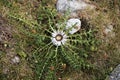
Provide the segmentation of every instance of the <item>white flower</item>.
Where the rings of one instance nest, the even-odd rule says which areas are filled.
[[[57,46],[59,46],[63,44],[64,45],[66,43],[67,39],[67,35],[62,31],[57,30],[59,31],[54,31],[52,34],[52,35],[51,39],[53,44]]]
[[[78,19],[72,18],[74,19],[69,19],[66,24],[66,28],[67,30],[70,29],[69,32],[70,34],[74,34],[75,33],[79,30],[80,30],[81,26],[81,21]]]

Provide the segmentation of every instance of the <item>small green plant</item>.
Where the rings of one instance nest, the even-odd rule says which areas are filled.
[[[17,37],[15,38],[20,38],[24,39],[19,43],[19,47],[22,43],[23,46],[25,44],[24,48],[26,49],[26,52],[28,56],[28,60],[31,66],[35,73],[35,76],[36,80],[40,79],[43,80],[57,80],[62,75],[61,71],[63,71],[63,65],[71,68],[78,71],[81,69],[87,69],[92,68],[92,64],[88,61],[88,57],[89,57],[91,52],[95,52],[97,49],[96,44],[97,46],[97,39],[95,39],[95,35],[96,31],[92,30],[89,26],[87,30],[84,28],[81,29],[81,30],[74,34],[69,34],[69,30],[65,30],[65,26],[64,21],[65,23],[67,19],[66,15],[64,18],[59,16],[56,10],[57,9],[45,7],[40,7],[38,11],[37,21],[30,21],[26,19],[21,17],[20,15],[14,14],[9,14],[9,17],[18,21],[20,25],[18,28],[19,30],[19,35],[16,34]],[[57,23],[61,25],[56,26]],[[73,28],[75,26],[74,24]]]

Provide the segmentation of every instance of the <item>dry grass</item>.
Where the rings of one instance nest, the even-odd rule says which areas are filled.
[[[97,33],[96,36],[101,42],[101,44],[99,46],[98,50],[93,53],[92,52],[90,57],[88,57],[88,61],[94,65],[94,68],[93,68],[89,70],[84,69],[78,72],[75,71],[69,68],[65,70],[63,74],[61,75],[63,78],[63,80],[104,80],[110,73],[114,68],[116,65],[120,64],[120,41],[119,43],[120,37],[120,26],[120,15],[119,17],[120,10],[119,6],[120,4],[119,0],[102,0],[104,1],[96,0],[91,0],[92,2],[90,3],[94,3],[97,5],[97,9],[96,10],[88,11],[90,10],[83,11],[80,15],[80,17],[92,26],[92,28],[96,29],[98,31],[98,35]],[[3,80],[8,80],[6,79],[13,80],[34,80],[34,73],[32,69],[32,66],[28,60],[26,56],[23,55],[26,54],[30,56],[26,50],[27,48],[31,49],[30,47],[26,48],[27,44],[25,41],[23,45],[23,42],[21,42],[25,40],[17,40],[16,35],[19,35],[20,38],[24,38],[24,34],[22,37],[21,34],[20,32],[19,34],[19,30],[22,30],[21,25],[23,24],[18,24],[16,21],[11,19],[8,15],[15,14],[20,17],[30,21],[31,22],[37,22],[37,20],[39,4],[43,3],[44,5],[50,8],[54,8],[55,6],[55,0],[50,1],[50,0],[25,0],[8,0],[10,1],[5,0],[1,0],[0,3],[0,16],[4,17],[6,20],[0,17],[0,34],[1,36],[1,32],[8,34],[2,36],[6,39],[4,39],[2,45],[0,42],[0,79]],[[109,42],[106,42],[106,39],[105,39],[107,35],[104,34],[104,26],[107,26],[108,24],[112,24],[114,29],[115,35],[115,37],[111,38],[112,37],[108,37]],[[21,58],[21,62],[18,64],[13,64],[11,63],[11,59],[15,56],[19,54],[19,53],[23,53]],[[11,37],[7,35],[11,35],[13,37]],[[20,51],[15,49],[19,49],[20,47]],[[34,33],[35,33],[34,29],[33,32]],[[84,27],[84,26],[85,25],[81,26]],[[10,29],[12,30],[7,30]],[[7,45],[8,47],[5,46]]]

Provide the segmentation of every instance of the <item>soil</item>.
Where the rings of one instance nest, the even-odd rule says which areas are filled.
[[[8,25],[6,20],[2,17],[0,15],[0,51],[5,51],[6,52],[8,48],[11,44],[12,38],[12,30],[11,26]]]

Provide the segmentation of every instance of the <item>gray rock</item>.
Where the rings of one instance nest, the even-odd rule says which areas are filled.
[[[112,38],[114,36],[113,29],[113,25],[110,24],[106,26],[104,32],[106,35],[110,35]]]
[[[115,38],[115,34],[116,35],[114,31],[114,28],[112,24],[108,24],[107,26],[104,26],[104,31],[103,29],[104,37],[104,41],[108,43],[109,43],[111,39]]]
[[[120,63],[112,72],[107,80],[120,80]]]
[[[69,13],[72,14],[76,13],[76,11],[82,10],[87,8],[90,7],[88,8],[93,8],[94,6],[87,3],[83,0],[58,0],[57,3],[57,7],[56,5],[58,12],[65,14],[63,13],[67,12],[71,12]]]
[[[68,20],[66,24],[66,30],[69,30],[70,29],[69,33],[72,34],[73,34],[80,30],[81,26],[81,21],[79,19],[75,18],[72,18]],[[72,29],[71,30],[71,28],[72,28]]]

